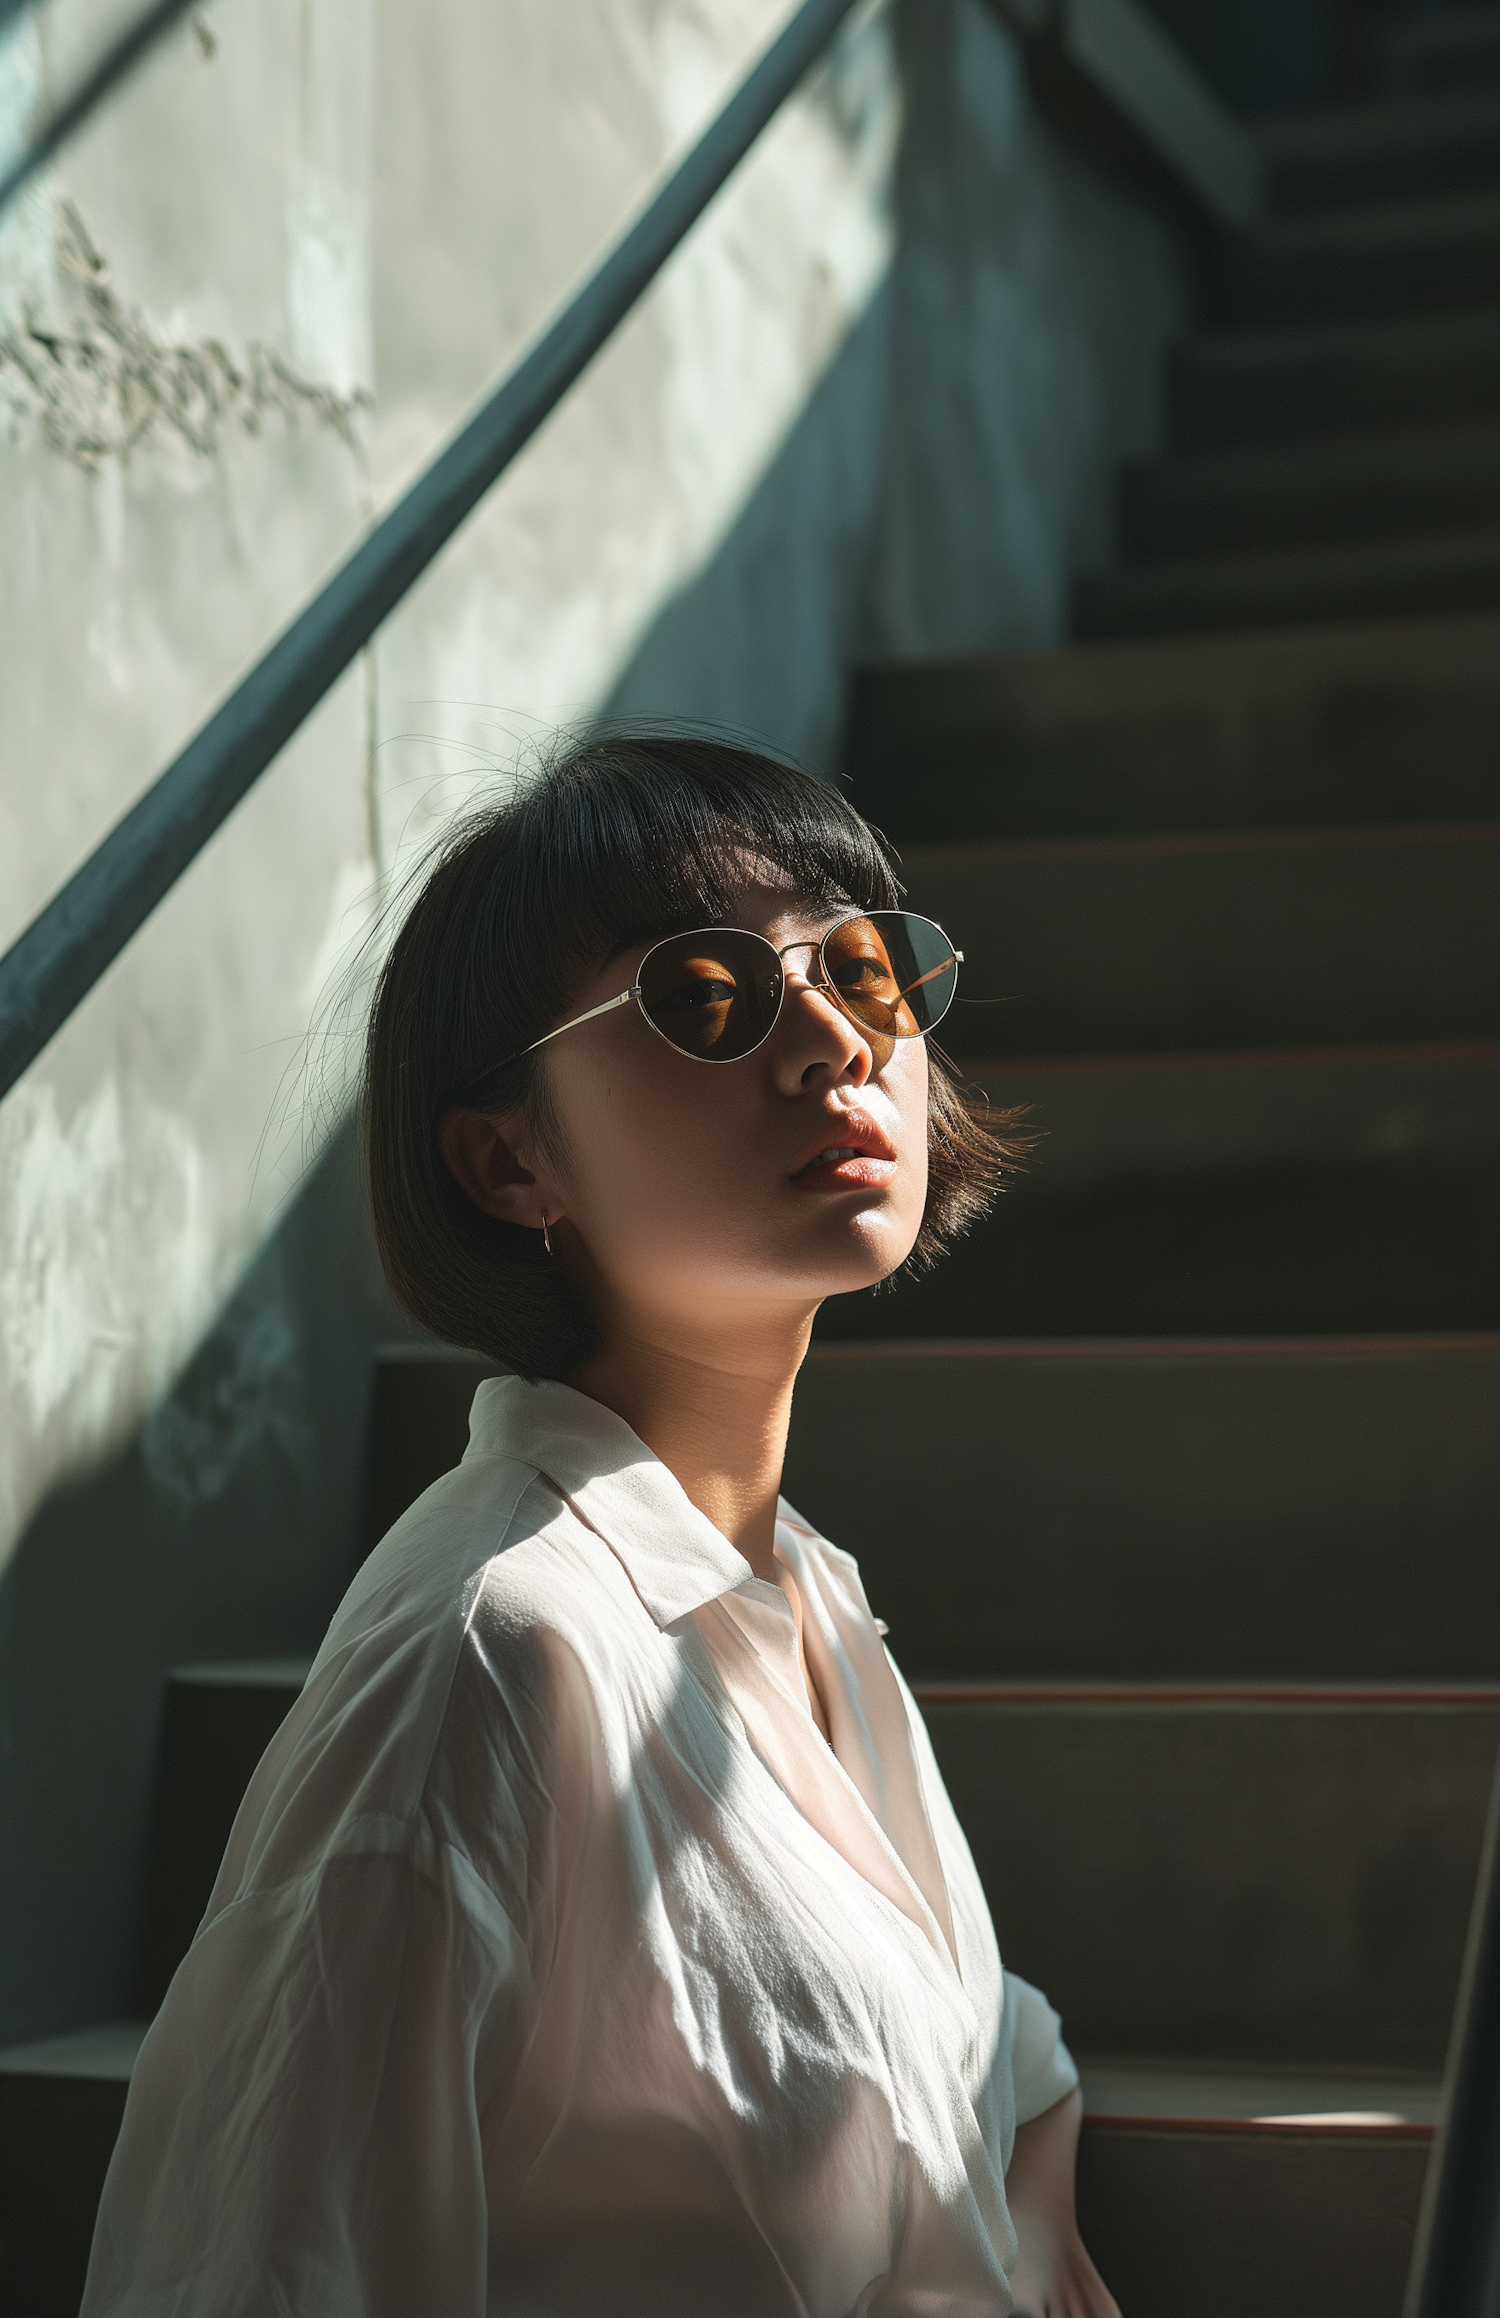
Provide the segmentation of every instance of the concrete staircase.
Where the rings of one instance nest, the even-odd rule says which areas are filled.
[[[1034,1166],[964,1253],[926,1282],[830,1308],[801,1395],[788,1492],[855,1549],[924,1705],[1012,1962],[1048,1988],[1085,2063],[1084,2228],[1130,2318],[1399,2314],[1500,1727],[1500,547],[1500,10],[1413,19],[1385,42],[1387,85],[1359,101],[1263,130],[1270,213],[1242,251],[1207,270],[1204,331],[1173,363],[1174,449],[1120,479],[1121,565],[1080,585],[1072,650],[862,674],[850,743],[855,797],[901,847],[914,903],[959,929],[971,962],[950,1043],[998,1104],[1025,1103],[1044,1136]]]
[[[1383,39],[1384,85],[1365,99],[1261,132],[1273,207],[1247,249],[1206,268],[1206,329],[1173,362],[1174,453],[1121,478],[1122,566],[1079,587],[1076,648],[860,673],[849,743],[855,797],[901,846],[914,901],[960,931],[971,962],[950,1043],[997,1103],[1026,1103],[1046,1140],[996,1218],[930,1280],[830,1308],[800,1388],[787,1491],[863,1562],[871,1595],[922,1698],[1013,1964],[1047,1987],[1086,2066],[1083,2226],[1129,2318],[1397,2318],[1422,2181],[1500,1722],[1500,1220],[1500,9],[1416,15]],[[302,1679],[295,1662],[179,1669],[167,1686],[160,1809],[138,1979],[138,2017],[0,2055],[0,2302],[28,2318],[76,2311],[93,2210],[139,2035],[197,1921],[244,1781]],[[476,1363],[403,1349],[378,1366],[372,1427],[371,1538],[462,1451]]]
[[[1208,269],[1203,297],[1214,331],[1180,353],[1173,382],[1180,451],[1124,477],[1120,514],[1126,566],[1080,590],[1078,631],[1091,638],[1492,607],[1500,598],[1500,304],[1500,69],[1488,11],[1453,11],[1412,22],[1385,52],[1392,84],[1359,102],[1273,124],[1260,134],[1269,213],[1232,258]]]

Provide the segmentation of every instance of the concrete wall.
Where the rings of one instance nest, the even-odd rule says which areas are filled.
[[[364,1347],[389,1324],[363,1239],[338,1104],[343,1048],[320,1048],[333,1100],[307,1113],[302,1040],[331,976],[416,846],[556,721],[613,709],[698,716],[757,732],[831,768],[850,656],[1040,641],[1062,634],[1068,570],[1109,554],[1106,479],[1115,457],[1154,438],[1156,359],[1182,311],[1182,265],[1171,227],[1038,120],[1007,34],[978,0],[902,0],[860,17],[573,396],[0,1112],[0,2037],[40,2033],[126,2008],[162,1669],[177,1658],[311,1645],[359,1549]],[[174,42],[0,229],[0,814],[0,940],[9,939],[514,351],[725,94],[786,11],[779,0],[270,0],[212,10]],[[98,8],[55,0],[0,37],[0,134],[89,41]]]
[[[377,651],[382,829],[388,848],[407,847],[534,735],[608,701],[619,713],[691,715],[764,735],[825,769],[834,766],[849,657],[1057,641],[1066,631],[1068,574],[1110,557],[1108,481],[1117,459],[1159,440],[1160,351],[1186,314],[1185,267],[1174,226],[1037,115],[1014,40],[982,0],[912,0],[859,18],[583,384],[387,631]],[[503,108],[505,34],[493,33],[496,56],[427,38],[399,6],[381,37],[394,88],[380,119],[399,124],[377,171],[377,242],[402,252],[377,278],[377,472],[392,482],[487,376],[471,304],[449,288],[485,282],[498,246],[545,250],[529,292],[504,309],[511,345],[630,195],[706,114],[705,26],[768,21],[763,6],[631,10],[652,37],[623,38],[620,6],[592,0],[572,24],[602,80],[616,58],[608,142],[589,111],[573,133],[614,158],[632,128],[636,160],[600,202],[556,122],[580,66],[566,49],[548,106]],[[455,142],[476,155],[461,183],[445,184]]]
[[[327,1413],[307,1303],[314,1286],[268,1249],[301,1177],[300,1137],[274,1125],[280,1089],[334,960],[362,923],[373,886],[366,682],[358,671],[335,693],[0,1110],[0,2036],[125,2004],[161,1665],[234,1627],[263,1644],[327,1606],[330,1558],[350,1556],[347,1523],[318,1538],[351,1452]],[[363,1],[264,0],[183,32],[0,226],[0,942],[12,938],[347,546],[366,512],[373,24]],[[103,21],[99,7],[56,1],[9,26],[0,63],[5,130],[68,77]],[[340,1308],[360,1311],[361,1255]]]
[[[407,851],[481,778],[541,732],[591,713],[622,677],[657,607],[695,580],[746,507],[888,274],[892,247],[891,175],[901,120],[888,15],[858,18],[827,64],[773,124],[730,187],[583,382],[382,636],[376,655],[382,836],[392,855]],[[375,333],[381,387],[373,453],[382,489],[404,476],[582,271],[627,210],[695,136],[788,9],[759,0],[574,0],[565,15],[536,3],[481,12],[465,0],[437,0],[420,16],[395,0],[381,14]],[[820,492],[829,515],[783,535],[784,578],[821,607],[784,679],[763,664],[764,638],[743,628],[726,649],[738,673],[716,711],[826,755],[837,718],[842,656],[821,605],[852,586],[868,530],[883,412],[883,351],[872,346],[838,467]]]

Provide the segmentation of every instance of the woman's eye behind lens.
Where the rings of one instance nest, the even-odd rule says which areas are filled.
[[[677,986],[661,1003],[666,1010],[686,1011],[717,1007],[724,1008],[733,1004],[739,993],[732,982],[704,978],[687,981]]]

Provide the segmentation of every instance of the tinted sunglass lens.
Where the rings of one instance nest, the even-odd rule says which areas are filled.
[[[837,927],[822,946],[826,967],[842,1006],[863,1026],[885,1037],[911,1037],[932,1030],[950,1007],[956,986],[958,959],[950,941],[932,921],[906,912],[875,912]]]
[[[701,1060],[727,1061],[738,1059],[762,1043],[776,1020],[782,989],[781,965],[769,942],[732,928],[677,936],[657,945],[643,962],[640,979],[642,1005],[653,1025],[678,1049]]]

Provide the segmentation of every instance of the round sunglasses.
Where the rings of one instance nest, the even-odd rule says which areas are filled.
[[[942,1020],[953,1000],[962,955],[934,921],[905,911],[877,911],[846,918],[819,938],[790,943],[779,951],[761,935],[733,927],[704,928],[666,937],[646,952],[631,986],[531,1043],[522,1053],[531,1053],[573,1028],[634,1001],[653,1030],[678,1051],[696,1060],[720,1064],[743,1059],[767,1041],[780,1015],[787,987],[783,959],[794,951],[810,950],[808,982],[826,994],[859,1029],[886,1040],[926,1035]]]

